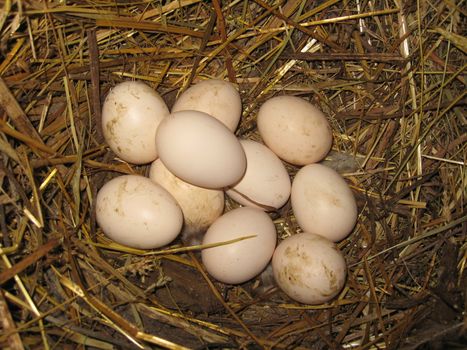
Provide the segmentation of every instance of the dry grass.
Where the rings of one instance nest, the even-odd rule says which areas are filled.
[[[0,173],[2,188],[0,195],[0,347],[7,349],[129,348],[210,349],[248,348],[307,349],[351,348],[366,349],[430,349],[441,344],[453,348],[466,341],[467,258],[465,196],[466,192],[466,118],[465,114],[466,16],[464,0],[376,1],[371,0],[285,1],[210,1],[190,0],[156,1],[5,1],[0,6]],[[266,290],[258,280],[231,288],[210,280],[201,267],[196,252],[175,250],[143,252],[109,243],[95,223],[92,199],[106,180],[120,173],[145,173],[145,167],[136,167],[118,160],[106,147],[99,130],[100,106],[108,90],[117,83],[131,78],[145,81],[161,93],[170,107],[177,95],[195,81],[212,76],[237,83],[245,106],[238,136],[257,138],[255,119],[259,105],[272,95],[291,94],[305,97],[326,111],[334,129],[333,153],[326,162],[341,171],[353,188],[360,208],[359,222],[350,237],[340,243],[349,263],[348,282],[339,297],[330,304],[311,307],[295,304],[276,289]],[[297,230],[289,207],[274,215],[281,238]],[[297,169],[289,166],[292,176]]]

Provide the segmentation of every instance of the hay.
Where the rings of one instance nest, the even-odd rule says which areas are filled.
[[[95,348],[100,349],[133,348],[203,349],[310,348],[407,349],[460,346],[466,342],[467,254],[465,200],[466,181],[465,52],[465,2],[452,0],[388,1],[234,1],[230,2],[190,0],[158,1],[6,1],[0,13],[0,174],[3,188],[0,194],[0,347],[7,349]],[[118,161],[105,145],[99,128],[100,106],[108,90],[118,82],[131,79],[143,80],[158,90],[170,106],[178,94],[196,81],[212,76],[237,83],[244,103],[244,114],[237,135],[257,139],[255,117],[260,104],[273,95],[292,94],[307,98],[328,113],[334,132],[333,152],[325,162],[343,172],[357,198],[361,214],[354,232],[339,244],[349,263],[347,286],[333,303],[316,306],[297,305],[276,289],[266,289],[259,279],[240,286],[226,286],[211,280],[201,268],[197,252],[181,249],[177,241],[168,251],[144,252],[116,245],[104,237],[94,221],[93,201],[102,183],[119,173],[145,173],[145,169]],[[298,229],[288,205],[274,217],[281,239]],[[298,170],[289,166],[291,176]]]

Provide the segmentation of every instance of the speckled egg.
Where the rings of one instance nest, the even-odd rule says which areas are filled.
[[[96,221],[106,235],[116,242],[131,247],[143,249],[150,249],[160,247],[170,243],[177,237],[181,230],[183,222],[183,214],[178,204],[169,192],[148,178],[137,175],[123,175],[115,178],[106,183],[98,192],[96,200]]]
[[[158,154],[154,140],[157,128],[162,119],[169,115],[169,111],[165,103],[158,93],[146,84],[136,81],[128,81],[119,84],[112,88],[106,97],[103,105],[102,114],[102,128],[104,137],[110,148],[117,156],[126,161],[135,164],[143,164],[151,162],[156,159]]]
[[[300,233],[289,237],[282,241],[275,250],[272,261],[272,265],[274,278],[280,289],[293,299],[302,303],[311,304],[320,304],[329,301],[337,295],[345,284],[346,274],[346,263],[342,253],[338,249],[335,244],[324,238],[318,235],[307,233]]]

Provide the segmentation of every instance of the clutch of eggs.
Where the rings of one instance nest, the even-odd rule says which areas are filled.
[[[179,96],[170,113],[165,103],[158,93],[142,82],[124,82],[111,89],[103,104],[102,123],[103,134],[110,148],[120,159],[133,164],[151,164],[148,178],[137,175],[118,176],[100,188],[96,201],[96,219],[104,233],[118,243],[142,249],[152,249],[168,245],[183,231],[184,242],[193,242],[188,237],[201,234],[203,245],[202,260],[208,272],[216,279],[225,283],[236,284],[246,282],[261,273],[271,260],[275,279],[279,287],[290,297],[298,302],[315,304],[330,300],[340,291],[345,281],[345,260],[333,243],[342,240],[352,231],[357,219],[357,206],[352,192],[343,178],[334,170],[317,163],[325,158],[332,146],[332,131],[324,113],[304,99],[293,96],[275,96],[260,106],[257,117],[257,127],[263,143],[251,140],[239,140],[234,134],[241,117],[241,102],[240,95],[234,85],[223,80],[209,79],[191,86]],[[290,199],[292,210],[299,226],[306,233],[299,233],[283,240],[276,249],[277,236],[274,225],[267,212],[279,210]],[[244,207],[232,210],[224,214],[224,193]],[[292,182],[286,168],[287,163],[300,168]],[[292,271],[304,271],[301,275],[291,275]],[[333,285],[326,274],[332,271]],[[312,270],[311,262],[322,269]]]

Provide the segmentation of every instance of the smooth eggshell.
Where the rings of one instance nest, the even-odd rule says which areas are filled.
[[[236,88],[230,82],[217,79],[208,79],[200,82],[190,87],[179,96],[172,109],[172,113],[184,110],[194,110],[204,112],[212,116],[220,121],[225,125],[234,133],[239,123],[242,108],[240,95]]]
[[[358,211],[355,199],[352,192],[346,182],[337,172],[332,169],[320,164],[311,164],[300,169],[293,180],[291,194],[291,202],[294,215],[300,227],[307,232],[318,234],[332,241],[336,242],[345,238],[352,230],[356,223]]]
[[[247,166],[245,174],[240,181],[233,187],[226,192],[234,200],[243,205],[255,207],[266,211],[278,209],[284,205],[290,196],[291,184],[287,170],[279,158],[268,148],[261,143],[250,140],[241,140],[240,142],[245,152],[247,160]]]
[[[97,222],[107,236],[116,242],[135,248],[148,249],[164,246],[174,240],[180,232],[183,224],[183,214],[175,199],[163,188],[146,177],[135,175],[123,175],[115,178],[106,183],[98,192],[96,200],[96,218]]]
[[[183,180],[199,187],[217,189],[229,186],[240,180],[246,170],[246,158],[242,146],[235,136],[226,126],[216,119],[203,112],[195,111],[179,111],[171,114],[160,123],[156,135],[156,144],[160,158],[169,171]]]
[[[122,159],[128,162],[136,164],[143,164],[151,162],[157,158],[157,152],[154,140],[157,128],[161,120],[169,115],[169,111],[165,103],[156,91],[144,83],[135,81],[127,81],[119,84],[112,88],[104,101],[102,113],[102,128],[104,137],[111,149]]]
[[[302,303],[311,304],[320,304],[328,301],[336,296],[345,284],[346,274],[346,265],[345,260],[342,254],[334,244],[321,236],[308,233],[300,233],[289,237],[282,241],[275,250],[272,261],[272,265],[274,278],[281,290],[285,292],[291,298]]]
[[[274,224],[268,215],[259,209],[246,207],[242,207],[233,210],[225,214],[216,220],[208,230],[203,240],[203,244],[220,243],[247,236],[256,235],[256,237],[247,239],[233,243],[215,247],[202,249],[202,261],[208,273],[221,282],[232,284],[237,284],[245,282],[255,277],[263,271],[268,264],[273,254],[276,243],[276,233]]]
[[[265,143],[270,149],[282,159],[292,164],[299,165],[305,165],[317,162],[323,159],[330,150],[332,143],[332,132],[329,124],[324,114],[317,108],[304,99],[293,96],[279,96],[271,98],[260,107],[257,118],[257,125],[259,132]]]
[[[184,216],[184,221],[183,236],[190,236],[205,232],[210,225],[222,214],[224,207],[224,193],[220,190],[207,189],[192,185],[182,180],[171,173],[164,165],[159,158],[151,164],[149,178],[163,187],[174,197],[181,208]]]

